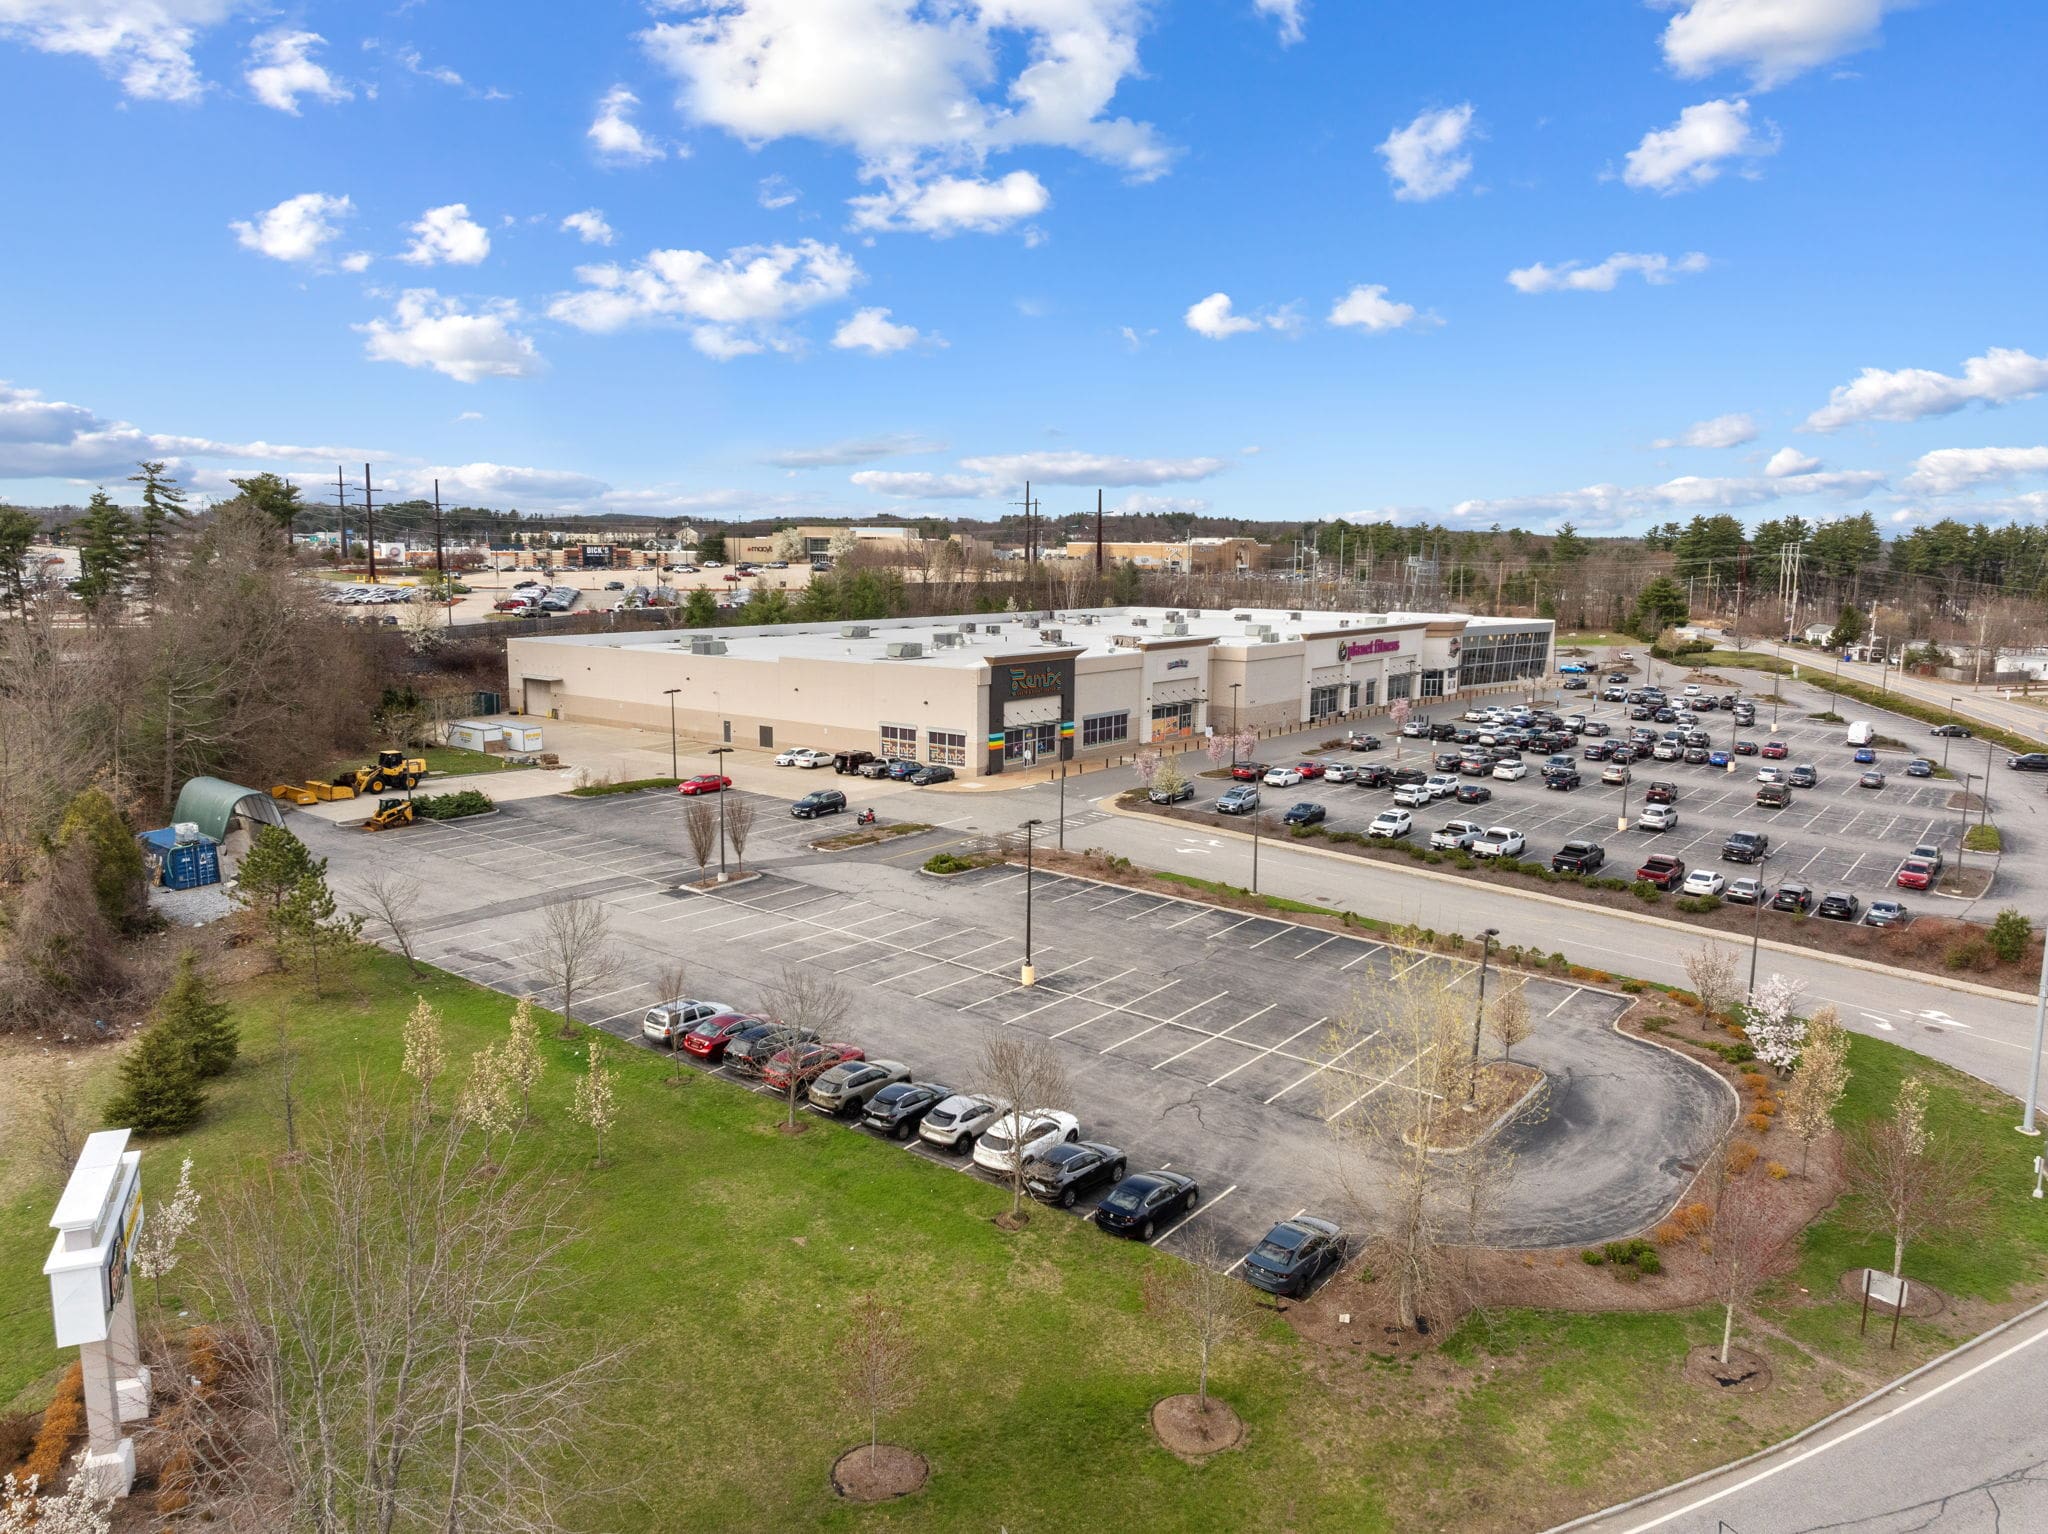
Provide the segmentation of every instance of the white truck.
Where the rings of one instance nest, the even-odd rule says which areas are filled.
[[[1847,730],[1847,744],[1856,747],[1871,745],[1876,737],[1876,729],[1870,721],[1854,721],[1849,724]]]

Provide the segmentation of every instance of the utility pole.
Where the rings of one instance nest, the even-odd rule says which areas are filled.
[[[347,487],[342,468],[338,464],[337,469],[336,530],[341,542],[341,555],[345,561],[350,553],[346,521]]]
[[[438,589],[447,617],[447,625],[452,631],[454,602],[449,591],[445,564],[443,516],[439,493],[438,477],[433,482],[435,552]]]
[[[1103,491],[1098,487],[1098,500],[1095,523],[1095,566],[1098,580],[1103,576],[1105,567],[1104,530]]]
[[[371,483],[370,466],[366,461],[364,465],[363,493],[366,512],[366,541],[369,559],[368,572],[369,580],[373,585],[377,580],[374,517],[373,487]]]
[[[1022,508],[1024,516],[1024,557],[1028,569],[1036,563],[1034,516],[1038,503],[1032,498],[1030,481],[1026,480],[1023,500],[1011,504]]]

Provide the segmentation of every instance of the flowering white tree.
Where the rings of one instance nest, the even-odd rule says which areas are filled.
[[[434,1083],[447,1067],[447,1056],[439,1012],[421,997],[416,996],[416,1005],[404,1023],[402,1072],[417,1082],[422,1108],[428,1105]]]
[[[510,1043],[488,1045],[473,1056],[470,1075],[459,1097],[456,1111],[459,1118],[474,1127],[484,1136],[484,1161],[490,1164],[492,1141],[497,1134],[514,1132],[519,1120],[519,1110],[513,1099],[515,1083],[509,1061]]]
[[[1804,990],[1803,983],[1773,972],[1758,986],[1749,999],[1745,1031],[1758,1060],[1784,1074],[1796,1064],[1806,1036],[1806,1020],[1797,1015],[1797,1007]]]
[[[578,1079],[574,1092],[572,1111],[576,1119],[590,1128],[596,1139],[596,1166],[605,1166],[604,1138],[616,1119],[616,1073],[603,1066],[603,1034],[592,1034],[588,1050],[588,1068],[586,1074]]]
[[[1235,738],[1226,733],[1212,731],[1205,744],[1205,751],[1213,767],[1219,768],[1225,765],[1230,758],[1235,745]]]
[[[138,1274],[151,1281],[161,1309],[161,1279],[175,1268],[179,1260],[178,1245],[196,1219],[201,1197],[191,1182],[193,1161],[189,1156],[183,1159],[178,1182],[171,1198],[157,1204],[152,1214],[144,1222],[133,1249],[132,1265]]]
[[[1138,755],[1135,762],[1136,771],[1142,785],[1149,790],[1153,786],[1161,768],[1163,758],[1159,752],[1143,752]]]
[[[516,1005],[510,1020],[510,1035],[505,1047],[503,1061],[512,1085],[519,1094],[520,1118],[523,1122],[531,1117],[531,1093],[544,1071],[545,1063],[539,1047],[539,1028],[534,1017],[531,998],[522,998]]]
[[[32,1476],[23,1484],[10,1473],[0,1480],[0,1534],[109,1534],[112,1523],[112,1499],[102,1500],[92,1495],[91,1476],[75,1475],[68,1489],[53,1497],[37,1497],[37,1478]]]

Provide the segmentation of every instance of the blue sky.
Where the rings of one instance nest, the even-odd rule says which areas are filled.
[[[1748,519],[1870,510],[1888,527],[1941,516],[2048,517],[2048,332],[2041,293],[2048,16],[2039,7],[1943,0],[1698,0],[1390,5],[1314,0],[674,0],[669,3],[241,5],[232,0],[0,0],[0,98],[10,103],[0,266],[0,497],[73,502],[141,456],[172,457],[201,491],[259,467],[317,480],[373,456],[383,484],[473,503],[679,515],[996,514],[1030,476],[1047,508],[1185,506],[1250,518],[1358,516],[1618,530],[1727,508]]]

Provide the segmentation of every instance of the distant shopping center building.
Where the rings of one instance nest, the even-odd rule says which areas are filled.
[[[683,731],[751,748],[861,749],[946,764],[968,777],[996,774],[1024,763],[1105,755],[1144,744],[1241,729],[1270,729],[1358,717],[1407,699],[1418,709],[1459,694],[1542,679],[1551,671],[1554,625],[1547,620],[1445,614],[1119,607],[1042,612],[678,631],[549,635],[508,640],[509,699],[524,712],[578,721],[668,728],[672,712]]]

